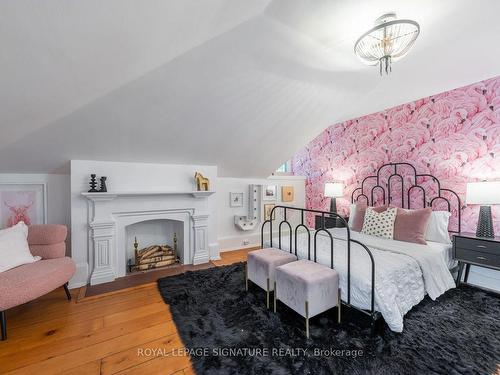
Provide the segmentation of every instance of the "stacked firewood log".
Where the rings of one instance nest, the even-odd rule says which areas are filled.
[[[153,245],[140,250],[135,250],[135,264],[132,268],[133,271],[139,271],[152,269],[170,265],[177,262],[177,258],[175,252],[173,248],[167,245]]]

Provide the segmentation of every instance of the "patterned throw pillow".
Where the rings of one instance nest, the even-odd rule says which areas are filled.
[[[396,208],[389,208],[385,211],[378,213],[371,208],[367,208],[361,233],[389,239],[393,239],[394,233],[394,225],[396,217],[397,212]]]

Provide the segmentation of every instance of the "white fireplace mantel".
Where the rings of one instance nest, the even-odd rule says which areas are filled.
[[[207,197],[215,193],[214,191],[124,191],[120,192],[84,192],[81,194],[88,199],[93,201],[98,200],[104,199],[108,200],[116,198],[121,196],[125,197],[127,196],[131,197],[140,196],[151,196],[186,195],[191,196],[195,198],[202,198]]]
[[[122,192],[99,192],[93,193],[85,192],[80,194],[88,201],[88,229],[89,263],[91,267],[90,285],[112,281],[126,274],[126,258],[125,229],[127,225],[137,222],[158,219],[166,219],[184,222],[184,254],[183,258],[185,264],[199,264],[209,262],[210,256],[208,241],[209,235],[207,198],[216,192],[213,191],[126,191]]]

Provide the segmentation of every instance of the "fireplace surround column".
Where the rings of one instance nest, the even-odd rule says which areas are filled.
[[[93,244],[94,264],[93,271],[91,275],[90,284],[93,285],[108,282],[115,280],[116,276],[114,268],[116,255],[115,252],[116,250],[114,242],[115,234],[115,223],[113,220],[90,223],[91,236]]]
[[[209,262],[210,256],[209,257],[208,238],[208,219],[209,215],[193,215],[192,217],[194,236],[194,249],[193,264],[195,265]]]

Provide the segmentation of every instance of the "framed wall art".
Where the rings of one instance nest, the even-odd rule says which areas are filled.
[[[230,207],[242,207],[243,205],[243,193],[241,192],[231,192],[230,195]]]
[[[262,188],[262,199],[265,201],[274,201],[276,200],[277,192],[277,186],[275,185],[263,185]]]
[[[264,220],[269,220],[271,217],[271,212],[272,210],[275,206],[275,204],[264,204]],[[275,220],[275,215],[274,213],[272,220]]]
[[[282,186],[281,189],[281,198],[282,202],[290,202],[294,201],[294,187],[292,186]]]
[[[44,224],[47,222],[46,183],[0,183],[0,227],[3,228],[11,227],[21,221],[28,225],[35,224]]]

